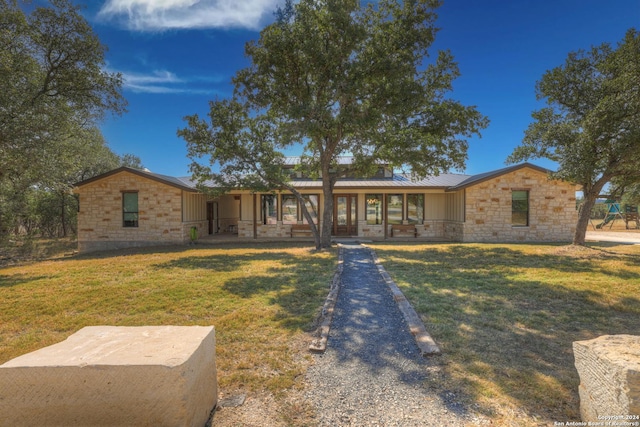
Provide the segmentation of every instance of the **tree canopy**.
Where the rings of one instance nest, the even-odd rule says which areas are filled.
[[[0,0],[0,223],[4,231],[14,226],[11,221],[25,213],[20,209],[27,204],[28,193],[36,188],[44,188],[57,191],[64,186],[68,191],[72,178],[95,166],[99,158],[105,165],[111,165],[115,154],[111,153],[98,131],[97,124],[108,113],[120,114],[125,110],[126,102],[121,93],[122,78],[119,74],[106,71],[105,56],[106,47],[102,45],[90,26],[80,13],[80,9],[67,0],[50,0],[48,7],[34,7],[28,15],[16,0]]]
[[[640,33],[631,28],[615,48],[606,43],[586,51],[578,51],[569,54],[564,64],[546,72],[536,86],[537,97],[546,101],[548,106],[533,113],[534,122],[528,127],[521,145],[515,149],[508,160],[516,162],[532,158],[547,158],[557,162],[559,167],[555,177],[579,184],[584,191],[584,202],[580,212],[573,244],[584,245],[590,212],[605,185],[613,180],[627,184],[640,181]]]
[[[450,52],[440,51],[432,59],[429,50],[435,39],[438,0],[383,0],[362,4],[355,0],[302,0],[294,5],[290,0],[277,13],[277,21],[262,30],[259,39],[246,45],[246,53],[252,65],[239,71],[233,79],[235,89],[232,99],[211,101],[208,121],[196,115],[186,117],[188,127],[177,132],[187,141],[194,177],[203,180],[213,177],[221,185],[247,185],[251,188],[286,188],[288,177],[281,173],[284,159],[283,151],[299,145],[302,151],[302,163],[297,167],[322,179],[324,200],[321,236],[317,237],[317,245],[324,248],[330,244],[334,184],[341,174],[367,176],[380,162],[395,167],[408,166],[416,176],[435,174],[452,168],[463,169],[466,160],[467,138],[486,126],[488,121],[473,107],[465,106],[448,97],[459,71]],[[337,167],[337,158],[346,155],[354,156],[348,171]],[[201,162],[207,156],[210,161],[209,166]],[[213,172],[213,165],[220,168],[218,173]]]

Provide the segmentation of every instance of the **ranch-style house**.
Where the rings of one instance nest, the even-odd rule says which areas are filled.
[[[332,232],[335,237],[353,237],[370,240],[400,240],[471,242],[530,242],[571,241],[577,220],[575,185],[562,181],[549,179],[549,170],[529,163],[525,163],[476,175],[443,174],[417,181],[381,166],[376,176],[366,179],[339,179],[335,186]],[[189,178],[178,178],[126,167],[122,167],[76,184],[74,192],[79,196],[78,229],[78,249],[82,252],[164,244],[187,244],[194,236],[198,239],[298,239],[311,237],[306,219],[302,215],[298,200],[289,192],[260,193],[239,189],[215,198],[200,192]],[[292,183],[302,194],[316,224],[320,221],[323,203],[321,181],[292,175]],[[287,164],[293,169],[297,158],[289,158]]]

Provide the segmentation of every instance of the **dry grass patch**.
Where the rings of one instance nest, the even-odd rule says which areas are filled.
[[[640,327],[640,246],[620,245],[595,245],[589,250],[545,245],[437,244],[394,245],[372,244],[383,264],[422,317],[428,330],[442,349],[448,387],[457,388],[471,402],[475,403],[498,424],[529,425],[579,419],[578,376],[574,366],[572,342],[609,334],[637,334]]]
[[[86,325],[214,325],[216,329],[218,376],[220,389],[224,392],[278,393],[297,386],[297,378],[304,373],[306,362],[303,349],[308,343],[306,332],[310,329],[327,293],[336,264],[336,254],[332,251],[318,253],[301,245],[238,245],[219,247],[198,247],[191,249],[162,248],[131,250],[75,257],[0,268],[0,364],[19,355],[63,340]]]

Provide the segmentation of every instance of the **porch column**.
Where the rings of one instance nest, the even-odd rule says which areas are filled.
[[[255,192],[253,195],[253,238],[257,240],[257,195]]]

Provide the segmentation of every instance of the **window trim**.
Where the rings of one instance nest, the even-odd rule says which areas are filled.
[[[405,217],[406,221],[410,224],[424,224],[425,218],[425,202],[426,198],[424,193],[406,193],[406,203],[405,211],[406,209]],[[409,211],[410,199],[411,197],[420,196],[422,199],[422,206],[415,205],[421,209],[422,218],[416,222],[411,222],[409,215]]]
[[[511,191],[511,223],[512,227],[519,228],[524,228],[530,226],[530,189],[513,188]],[[526,210],[515,210],[514,205],[514,196],[516,192],[522,192],[526,193]],[[514,213],[526,213],[526,224],[518,224],[514,223]],[[517,200],[523,200],[522,198]]]
[[[311,203],[309,197],[314,196],[316,197],[317,207],[316,205],[317,210],[315,212],[316,215],[314,224],[318,225],[319,223],[320,218],[321,214],[320,205],[320,195],[316,193],[313,193],[309,194],[302,194],[304,200],[309,202],[310,203]],[[303,207],[299,206],[299,219],[303,224],[307,224],[306,219],[303,213],[302,212],[302,208]]]
[[[279,196],[276,194],[260,194],[260,210],[261,214],[260,223],[263,225],[276,225],[279,219],[279,214],[280,210],[278,206]],[[275,216],[268,216],[265,210],[265,197],[272,197],[275,203]],[[275,223],[269,223],[269,218],[275,218]]]
[[[405,208],[406,210],[405,193],[390,193],[386,195],[387,224],[391,225],[396,224],[403,224],[405,220]],[[399,210],[400,215],[400,219],[399,223],[395,218],[392,223],[391,216],[389,212],[389,206],[391,205],[390,200],[394,197],[400,197],[401,202],[400,211]]]
[[[140,210],[139,205],[139,192],[136,190],[129,190],[125,191],[121,191],[122,197],[122,228],[139,228],[139,214]],[[136,194],[136,204],[137,210],[129,212],[125,211],[125,201],[126,195],[130,194]],[[135,220],[127,220],[126,217],[127,214],[135,214]],[[131,221],[131,224],[126,223]]]
[[[384,195],[381,193],[368,193],[364,195],[365,197],[365,222],[369,225],[383,225],[385,217],[383,208],[384,204]],[[373,203],[369,203],[374,200],[378,200],[378,209],[376,215],[376,220],[380,222],[369,222],[369,218],[368,207],[376,205]]]
[[[301,214],[300,209],[299,202],[294,194],[282,194],[280,197],[281,207],[280,212],[282,224],[296,224],[299,220]],[[290,220],[285,221],[285,199],[293,199],[295,202],[295,209],[296,209],[294,222],[290,222]]]

